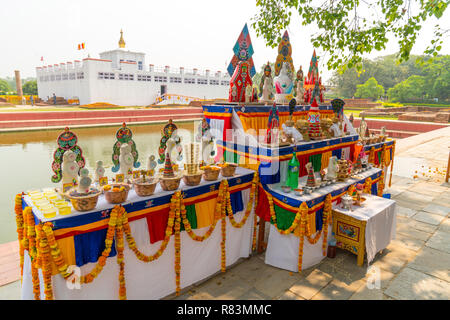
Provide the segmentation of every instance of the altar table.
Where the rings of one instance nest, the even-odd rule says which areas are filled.
[[[286,193],[280,190],[280,183],[262,186],[259,191],[265,190],[272,195],[276,209],[277,221],[286,219],[285,215],[291,215],[290,219],[292,220],[295,214],[291,210],[297,210],[302,203],[306,203],[310,211],[308,215],[313,234],[323,228],[322,222],[323,206],[326,196],[330,194],[333,202],[337,202],[340,197],[346,192],[350,186],[359,183],[364,183],[366,179],[371,178],[373,183],[371,190],[372,194],[377,194],[377,182],[381,177],[382,170],[378,168],[373,167],[343,182],[338,182],[315,190],[311,194],[305,195],[297,195],[292,192]],[[264,263],[280,268],[295,272],[298,272],[299,235],[294,233],[288,234],[282,234],[276,229],[274,225],[270,226],[267,248]],[[322,250],[323,236],[323,232],[317,243],[312,244],[305,240],[303,247],[303,258],[302,269],[308,268],[318,263],[325,257]],[[270,217],[266,212],[267,210],[263,208],[264,204],[260,197],[256,213],[266,221],[270,221]],[[306,177],[300,177],[299,184],[304,185],[306,181]],[[328,226],[328,238],[331,234],[331,226]]]
[[[45,219],[37,208],[31,205],[36,223],[48,221],[52,221],[55,237],[67,263],[78,266],[82,275],[88,273],[95,265],[103,249],[109,214],[114,205],[107,203],[102,195],[95,210],[88,212],[74,212],[70,216]],[[176,288],[174,268],[174,235],[172,235],[165,251],[157,260],[147,263],[138,260],[125,241],[124,256],[127,299],[160,299],[174,292]],[[164,220],[167,226],[167,217],[168,205],[174,192],[161,191],[159,184],[154,195],[147,197],[138,197],[132,188],[127,201],[123,205],[128,214],[132,234],[140,251],[147,255],[155,253],[160,246],[162,239],[155,225]],[[221,268],[221,223],[220,219],[210,237],[202,242],[192,240],[182,226],[181,237],[181,280],[180,287],[184,288],[217,273]],[[81,289],[69,289],[63,277],[59,274],[52,275],[54,299],[118,299],[119,283],[118,279],[119,267],[115,257],[116,253],[114,242],[111,253],[102,271],[91,284],[81,284]],[[181,183],[180,188],[184,194],[186,207],[193,206],[187,211],[194,233],[202,236],[210,226],[220,183],[223,177],[219,176],[218,181],[203,181],[199,186],[189,187]],[[227,216],[226,221],[226,265],[229,266],[242,257],[248,257],[252,249],[252,240],[254,207],[242,228],[233,228]],[[241,221],[244,215],[249,201],[251,184],[255,171],[238,167],[234,176],[227,179],[230,187],[230,195],[234,216],[237,222]],[[22,290],[22,299],[33,299],[33,287],[31,273],[31,264],[29,254],[25,250]],[[41,299],[44,299],[43,281],[41,269],[39,269]],[[32,204],[28,196],[23,196],[23,207]],[[189,215],[195,206],[197,217]]]
[[[366,252],[368,264],[373,260],[377,252],[387,247],[392,239],[395,239],[396,227],[396,201],[366,194],[362,194],[365,199],[361,207],[352,206],[352,210],[344,209],[339,205],[333,205],[333,227],[338,247],[345,249],[359,256],[357,260],[359,266],[363,266],[364,256]]]

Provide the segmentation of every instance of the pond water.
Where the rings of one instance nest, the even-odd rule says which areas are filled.
[[[62,129],[54,130],[4,133],[0,133],[0,175],[1,179],[0,190],[0,244],[16,240],[17,238],[14,208],[14,199],[16,194],[31,189],[60,186],[51,182],[52,171],[51,166],[54,151],[57,147],[56,140]],[[116,140],[115,134],[119,127],[100,127],[96,128],[75,128],[70,130],[78,136],[78,145],[82,148],[87,167],[93,177],[96,160],[102,160],[108,177],[114,177],[115,173],[111,172],[112,162],[111,156],[113,146]],[[139,125],[134,126],[130,124],[129,126],[133,133],[133,139],[136,143],[142,168],[146,167],[148,157],[153,154],[158,158],[157,154],[160,143],[162,129],[165,124]],[[184,143],[192,141],[197,124],[193,122],[176,123],[179,129],[178,133]]]

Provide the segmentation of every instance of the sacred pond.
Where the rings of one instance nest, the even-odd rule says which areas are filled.
[[[0,188],[0,243],[17,240],[16,225],[14,214],[14,198],[17,192],[40,188],[44,185],[49,187],[57,185],[50,181],[53,174],[51,166],[57,138],[62,130],[29,131],[0,134],[0,165],[3,169],[1,176],[3,182]],[[84,128],[76,128],[70,129],[77,134],[79,143],[83,150],[83,154],[86,160],[86,166],[93,175],[96,160],[102,160],[108,176],[115,175],[111,172],[112,164],[111,155],[118,126],[110,127]],[[161,137],[161,124],[143,125],[136,126],[130,125],[133,131],[133,138],[139,150],[139,160],[145,164],[149,155],[156,152],[159,146]],[[193,140],[194,128],[194,122],[177,122],[178,130],[183,142]]]

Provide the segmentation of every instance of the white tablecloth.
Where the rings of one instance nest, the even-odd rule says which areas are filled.
[[[298,262],[299,238],[293,234],[285,235],[280,234],[276,228],[271,224],[270,229],[268,243],[265,258],[265,263],[273,266],[294,272],[298,272]],[[302,270],[304,270],[319,263],[324,258],[322,249],[323,239],[323,233],[315,245],[310,244],[306,238],[304,240],[302,266]],[[331,235],[331,226],[329,226],[328,235]]]
[[[367,258],[369,264],[373,259],[377,252],[387,247],[392,239],[395,239],[396,227],[396,201],[380,197],[364,194],[366,201],[362,202],[362,206],[358,207],[354,206],[352,211],[342,209],[340,205],[333,205],[333,210],[347,215],[362,221],[367,221],[365,232],[365,242]]]
[[[138,260],[125,241],[124,259],[125,263],[125,276],[128,299],[159,299],[175,292],[174,251],[173,235],[162,256],[153,262],[145,263]],[[214,231],[208,239],[202,242],[193,241],[185,231],[181,231],[181,288],[187,287],[220,271],[221,263],[221,221],[219,221]],[[55,299],[118,299],[119,282],[118,281],[119,267],[115,257],[109,257],[103,270],[95,280],[89,284],[81,285],[81,289],[68,289],[62,276],[58,274],[52,277]],[[227,218],[226,257],[226,263],[228,267],[242,257],[249,257],[251,250],[254,209],[251,213],[243,228],[238,229],[234,228]],[[159,249],[161,241],[151,244],[149,239],[147,219],[140,219],[129,223],[138,248],[146,255],[153,254]],[[33,299],[33,293],[29,255],[25,251],[25,258],[22,288],[22,299]],[[244,210],[234,215],[237,222],[241,221],[246,209],[250,192],[250,188],[242,191]],[[81,275],[87,274],[94,267],[96,263],[89,263],[81,267]],[[203,235],[209,227],[193,230],[198,235]],[[41,283],[41,299],[44,299],[42,274],[39,270]]]

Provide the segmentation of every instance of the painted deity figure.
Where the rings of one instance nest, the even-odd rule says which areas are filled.
[[[260,82],[259,90],[260,92],[260,98],[262,95],[262,100],[265,102],[269,102],[273,100],[273,81],[271,73],[272,73],[272,70],[269,62],[267,62],[267,64],[264,68],[264,72]]]
[[[290,74],[290,68],[289,63],[285,62],[283,62],[279,75],[274,78],[274,82],[275,90],[277,94],[291,94],[293,90],[293,82],[289,74]]]
[[[340,137],[342,134],[342,132],[339,125],[339,120],[336,116],[334,119],[333,117],[333,123],[330,129],[332,131],[333,135],[333,137]]]
[[[252,102],[252,86],[249,84],[248,83],[245,89],[245,102]]]
[[[268,126],[266,134],[266,141],[264,141],[268,144],[277,144],[278,142],[279,118],[278,108],[277,108],[275,103],[274,103],[270,110],[268,122]]]
[[[262,101],[264,102],[268,102],[272,101],[273,97],[273,82],[272,78],[266,77],[264,81],[264,83],[262,91]]]
[[[332,137],[332,133],[330,129],[333,123],[331,119],[327,118],[324,118],[323,120],[322,118],[320,123],[322,132],[326,139],[330,139]]]
[[[105,174],[105,170],[103,166],[103,161],[100,160],[96,162],[95,177],[95,181],[98,182],[99,182],[100,178],[104,177]]]
[[[336,156],[332,156],[331,158],[330,156],[329,163],[327,169],[326,179],[328,180],[332,180],[336,179],[337,175],[338,167],[338,161]]]
[[[362,114],[361,117],[361,119],[359,127],[359,132],[360,138],[364,138],[368,136],[368,128],[367,123],[366,123],[364,114]]]
[[[210,126],[206,120],[204,117],[198,127],[198,134],[196,138],[197,142],[201,142],[202,161],[203,161],[207,164],[214,162],[213,158],[214,154],[215,156],[214,143],[215,138],[212,134],[211,131]]]
[[[304,100],[304,94],[305,92],[303,84],[303,80],[299,80],[298,82],[297,80],[296,93],[296,100],[298,104],[301,104]]]
[[[73,183],[74,185],[78,184],[78,178],[79,166],[76,161],[76,155],[73,151],[69,150],[68,150],[64,152],[63,156],[63,160],[61,168],[62,168],[62,184]]]
[[[124,174],[127,178],[130,174],[130,171],[132,171],[134,159],[131,153],[131,146],[127,143],[121,145],[120,150],[119,162],[120,166],[120,173]]]
[[[248,62],[243,61],[239,61],[235,69],[230,81],[230,85],[229,102],[245,102],[246,97],[245,96],[245,92],[248,85],[252,86],[252,80],[250,76],[249,67]]]
[[[155,173],[155,169],[157,165],[157,162],[155,160],[156,157],[153,155],[152,155],[148,158],[147,163],[147,170],[150,174],[150,176],[153,176]]]
[[[89,176],[89,170],[86,168],[82,168],[80,171],[80,180],[78,186],[78,193],[84,194],[89,192],[89,189],[91,185],[92,181],[92,180]]]

